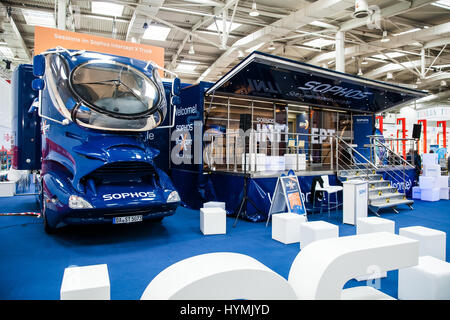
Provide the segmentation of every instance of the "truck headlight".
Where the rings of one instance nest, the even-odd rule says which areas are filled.
[[[69,198],[69,203],[68,201],[69,208],[74,209],[86,209],[93,208],[93,206],[88,202],[81,197],[75,195],[71,195]]]
[[[169,195],[167,199],[167,203],[178,202],[181,200],[177,191],[172,191]]]

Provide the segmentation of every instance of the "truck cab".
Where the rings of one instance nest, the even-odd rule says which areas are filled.
[[[161,128],[172,100],[176,102],[179,80],[173,80],[174,86],[171,94],[167,97],[157,68],[153,64],[135,59],[85,51],[53,49],[35,57],[33,65],[22,65],[17,68],[13,77],[16,135],[13,166],[17,169],[38,171],[40,178],[40,204],[46,232],[53,233],[59,226],[75,224],[111,223],[115,224],[137,222],[146,219],[160,220],[166,216],[174,214],[181,200],[167,173],[156,166],[154,160],[161,151],[150,143],[149,135],[152,131]]]

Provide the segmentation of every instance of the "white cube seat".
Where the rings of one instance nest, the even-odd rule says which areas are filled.
[[[362,234],[376,232],[381,232],[385,231],[386,232],[395,233],[395,222],[391,220],[383,218],[375,217],[366,217],[362,218],[357,218],[357,234]]]
[[[437,185],[436,179],[435,177],[425,176],[419,176],[419,185],[421,189],[426,189],[435,188]]]
[[[305,222],[301,224],[300,229],[300,249],[304,248],[309,244],[315,241],[330,238],[339,238],[339,227],[333,224],[323,221],[313,221],[311,222]]]
[[[399,235],[414,239],[419,240],[419,256],[432,256],[439,259],[446,261],[446,233],[442,231],[424,227],[422,226],[412,226],[412,227],[399,228]]]
[[[226,212],[224,209],[216,207],[209,208],[200,208],[200,228],[201,232],[205,235],[224,234],[226,233]]]
[[[448,187],[443,187],[445,188],[440,188],[440,192],[439,196],[440,200],[449,200],[450,198],[449,192],[450,188]]]
[[[449,186],[449,177],[447,176],[441,176],[437,177],[437,183],[439,188],[448,188]]]
[[[203,203],[203,208],[223,208],[221,209],[225,210],[225,202],[211,201],[209,202]]]
[[[293,243],[300,242],[300,227],[301,223],[306,222],[306,216],[293,213],[281,213],[279,214],[272,214],[272,239],[276,240],[285,244],[289,244]]]
[[[437,164],[438,162],[438,154],[436,153],[424,153],[422,156],[422,164],[425,165],[429,165]]]
[[[65,268],[60,293],[60,300],[110,300],[110,283],[108,271],[106,263],[105,264],[97,265],[78,267],[71,267]]]
[[[423,167],[422,174],[425,176],[437,177],[441,175],[441,169],[439,165],[435,164],[424,164]]]
[[[440,199],[440,189],[438,188],[424,188],[426,189],[421,189],[421,200],[424,201],[439,201]]]
[[[419,258],[419,263],[417,266],[401,269],[399,270],[398,281],[398,298],[402,300],[450,300],[450,263],[441,260],[431,256],[423,256]]]
[[[416,186],[412,188],[412,198],[415,199],[421,199],[421,190],[419,186]]]

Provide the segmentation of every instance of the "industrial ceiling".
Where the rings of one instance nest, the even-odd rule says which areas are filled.
[[[52,26],[57,28],[157,46],[165,48],[165,68],[177,73],[184,82],[216,81],[250,53],[255,50],[352,74],[422,90],[446,100],[450,95],[450,0],[433,1],[423,0],[402,1],[380,0],[369,1],[347,0],[320,0],[316,1],[288,0],[279,1],[261,0],[142,0],[105,1],[99,4],[94,1],[66,0],[2,0],[0,4],[0,54],[3,77],[17,64],[30,62],[33,55],[34,41],[34,25]],[[365,12],[357,12],[355,4],[368,7]],[[9,70],[6,61],[11,61],[12,65]],[[147,29],[156,31],[146,34]]]

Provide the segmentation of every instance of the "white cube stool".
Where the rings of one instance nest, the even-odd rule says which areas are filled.
[[[441,169],[439,165],[435,164],[423,164],[423,168],[422,172],[424,176],[431,177],[437,177],[441,175]]]
[[[415,199],[421,199],[421,190],[419,186],[416,186],[412,188],[412,198]]]
[[[416,266],[399,270],[398,281],[398,298],[402,300],[450,300],[450,263],[430,256],[419,257],[419,264]]]
[[[221,209],[226,210],[225,207],[225,202],[210,201],[210,202],[203,203],[203,208],[223,208]]]
[[[442,231],[437,230],[420,226],[412,226],[412,227],[399,228],[399,235],[407,237],[414,239],[419,240],[419,256],[432,256],[439,259],[446,261],[446,233]]]
[[[110,284],[108,271],[106,263],[101,265],[97,265],[78,267],[69,267],[64,270],[64,274],[60,292],[60,300],[110,300]]]
[[[292,213],[281,213],[279,214],[272,214],[272,239],[276,240],[285,244],[289,244],[293,243],[300,242],[300,227],[301,223],[306,222],[306,216]]]
[[[424,189],[421,189],[421,200],[424,201],[439,201],[440,199],[440,189],[438,188],[428,188]]]
[[[448,188],[449,186],[449,177],[447,176],[440,176],[435,178],[437,178],[437,183],[439,188]]]
[[[438,185],[435,177],[429,177],[425,176],[421,175],[423,176],[419,176],[419,187],[422,189],[429,189],[434,188]]]
[[[450,188],[448,187],[443,187],[445,188],[440,188],[440,200],[450,200],[450,196],[449,192]]]
[[[309,244],[315,241],[323,239],[332,238],[339,238],[339,227],[333,224],[323,221],[313,221],[311,222],[305,222],[301,224],[300,229],[300,249],[304,248]]]
[[[376,232],[380,232],[384,231],[386,232],[395,233],[395,222],[391,220],[383,218],[375,217],[366,217],[362,218],[357,218],[357,234],[362,234]]]
[[[205,235],[224,234],[226,233],[226,211],[221,208],[214,207],[210,208],[200,208],[200,228],[201,232]]]

